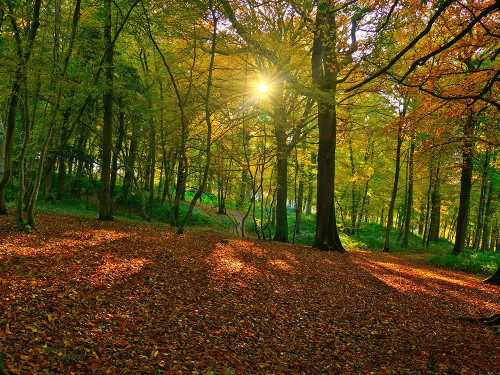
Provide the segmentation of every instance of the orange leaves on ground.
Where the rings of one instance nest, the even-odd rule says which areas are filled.
[[[220,235],[208,233],[176,236],[166,229],[155,226],[119,222],[101,223],[96,220],[40,215],[38,234],[20,234],[7,218],[0,218],[0,263],[0,352],[11,374],[75,373],[150,374],[159,373],[244,373],[405,374],[487,374],[496,372],[500,361],[498,346],[500,338],[485,328],[454,319],[463,316],[482,316],[500,309],[499,287],[483,285],[477,277],[426,266],[385,254],[351,251],[347,254],[323,253],[306,247],[232,238],[222,244]]]

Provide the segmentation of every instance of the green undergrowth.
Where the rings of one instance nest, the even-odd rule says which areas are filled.
[[[486,252],[465,250],[464,252],[458,255],[454,255],[449,252],[445,253],[436,253],[428,255],[427,259],[430,263],[440,267],[471,272],[481,275],[488,276],[495,272],[500,262],[500,252]]]
[[[41,197],[38,199],[35,211],[44,212],[52,212],[64,215],[80,215],[90,217],[97,217],[99,214],[99,206],[97,197],[91,195],[88,197],[84,194],[79,198],[70,194],[66,194],[60,201],[52,200],[46,200]],[[188,222],[188,226],[193,227],[200,227],[211,228],[214,230],[227,230],[232,225],[229,219],[223,215],[207,215],[197,210],[196,205],[192,215]],[[128,202],[123,202],[118,198],[114,198],[113,209],[113,216],[118,219],[125,219],[137,221],[144,221],[140,214],[141,210],[141,206],[139,198],[132,195]],[[151,221],[163,223],[174,226],[174,218],[167,200],[162,204],[160,197],[156,197],[153,202]],[[180,203],[180,217],[182,218],[187,212],[190,200],[195,194],[189,191],[186,195],[186,201]],[[203,197],[203,203],[214,205],[209,197]],[[15,209],[15,202],[11,201],[8,205],[9,209]],[[120,197],[120,187],[117,187],[117,192],[116,196]]]
[[[427,247],[423,245],[421,236],[411,232],[407,246],[403,246],[398,239],[398,231],[392,230],[390,240],[390,252],[394,254],[417,254],[421,255],[420,259],[440,267],[465,271],[483,275],[491,275],[496,269],[500,261],[500,252],[474,252],[468,249],[458,256],[452,255],[453,243],[443,239],[436,243],[432,243]],[[66,194],[61,201],[45,201],[42,197],[38,200],[36,210],[43,212],[54,212],[63,215],[82,215],[90,217],[98,217],[98,201],[95,196],[82,194],[80,199],[70,194]],[[385,236],[385,226],[373,223],[362,223],[361,227],[354,233],[350,233],[340,225],[340,237],[345,248],[349,250],[383,251]],[[205,208],[195,206],[192,216],[188,222],[188,227],[230,233],[234,226],[230,219],[225,215],[216,214],[216,198],[208,194],[204,194],[202,198]],[[313,244],[315,232],[315,214],[303,214],[299,232],[294,235],[295,213],[294,209],[288,209],[289,242],[309,246]],[[143,221],[140,215],[141,208],[140,201],[136,196],[131,196],[131,200],[125,203],[115,198],[114,207],[114,217],[139,221]],[[162,204],[158,197],[153,201],[152,222],[163,223],[174,226],[173,216],[167,201]],[[247,236],[256,237],[255,224],[251,213],[247,219],[245,228]],[[180,204],[180,214],[181,218],[186,214],[190,200],[194,195],[194,191],[186,193],[186,201]],[[267,238],[269,235],[269,224],[266,216],[263,225]],[[260,229],[260,212],[256,210],[257,225]],[[13,201],[9,205],[10,209],[15,209]],[[120,191],[118,186],[117,197]]]

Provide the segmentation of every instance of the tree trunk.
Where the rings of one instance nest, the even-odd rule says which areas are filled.
[[[484,221],[484,227],[482,235],[481,246],[481,251],[489,251],[489,245],[491,233],[492,220],[491,220],[493,212],[492,206],[493,184],[493,179],[490,179],[489,184],[488,193],[488,197],[486,203]]]
[[[457,220],[455,241],[453,250],[453,254],[458,255],[464,250],[467,228],[467,219],[469,211],[471,186],[472,186],[473,154],[473,148],[474,144],[472,138],[476,120],[474,112],[471,111],[468,118],[465,122],[463,128],[464,134],[464,138],[462,154],[462,171],[461,180],[460,199],[459,210]]]
[[[25,189],[25,158],[30,137],[31,126],[29,112],[29,100],[28,95],[27,78],[25,74],[23,81],[24,85],[23,105],[23,109],[21,115],[24,132],[24,137],[20,154],[19,159],[19,173],[18,186],[17,209],[17,221],[19,225],[23,225],[24,220],[23,217],[23,205]]]
[[[304,184],[304,183],[302,174],[300,174],[299,184],[296,199],[295,216],[294,237],[294,241],[292,242],[295,242],[295,235],[300,234],[303,206]]]
[[[213,31],[211,41],[211,54],[208,74],[206,91],[204,99],[205,119],[207,129],[206,150],[205,148],[206,161],[203,173],[202,181],[196,193],[191,201],[187,212],[179,226],[176,234],[184,234],[184,228],[192,214],[196,202],[201,196],[206,188],[209,172],[211,160],[212,130],[212,124],[210,106],[211,92],[214,66],[216,51],[217,27],[217,20],[216,13],[211,0],[209,0],[209,4],[213,21]]]
[[[403,140],[401,135],[402,129],[401,125],[399,125],[397,135],[396,161],[395,166],[395,173],[392,192],[389,208],[387,220],[387,224],[385,234],[385,239],[383,251],[388,253],[390,250],[390,232],[392,228],[394,212],[395,203],[397,195],[398,184],[399,178],[400,168],[401,148]],[[406,104],[405,102],[402,117],[404,117],[406,109]]]
[[[305,214],[310,215],[312,214],[312,204],[314,193],[314,188],[313,183],[314,179],[314,175],[312,172],[311,167],[308,173],[308,180],[307,191]]]
[[[500,285],[500,263],[496,271],[492,276],[485,280],[483,281],[486,283],[488,283],[496,285]]]
[[[349,150],[351,169],[352,184],[351,191],[351,227],[348,231],[349,234],[354,235],[356,226],[357,212],[358,198],[356,192],[356,186],[354,157],[353,154],[352,141],[350,138],[349,143]]]
[[[479,248],[482,234],[484,218],[485,206],[486,195],[487,191],[488,179],[488,169],[490,154],[490,149],[488,148],[485,155],[481,184],[480,197],[478,211],[476,227],[473,245],[473,251],[477,251]]]
[[[20,68],[19,68],[11,90],[10,98],[7,117],[7,129],[5,138],[4,155],[4,161],[3,178],[0,182],[0,214],[4,215],[7,214],[5,195],[7,185],[12,173],[12,153],[13,139],[16,123],[16,116],[18,108],[18,101],[20,89],[20,84],[22,77]]]
[[[134,177],[135,162],[137,157],[138,137],[137,124],[132,120],[132,131],[128,153],[127,157],[125,159],[125,172],[123,184],[122,189],[122,200],[127,203],[129,199],[130,188],[132,184]]]
[[[156,164],[156,134],[154,121],[152,111],[150,108],[150,136],[149,165],[150,169],[148,185],[149,196],[148,200],[147,213],[149,218],[151,218],[153,211],[154,191],[154,187]]]
[[[413,165],[413,160],[415,145],[413,141],[411,141],[409,157],[409,173],[408,190],[406,206],[407,211],[406,212],[406,219],[405,224],[404,235],[402,243],[402,246],[408,247],[408,243],[411,223],[411,215],[413,208],[413,182],[414,178]]]
[[[319,136],[318,159],[317,192],[316,231],[313,247],[318,249],[345,252],[340,240],[336,223],[334,198],[335,188],[335,164],[337,125],[336,105],[335,100],[337,88],[337,40],[335,14],[329,1],[323,8],[318,7],[316,18],[316,29],[314,37],[311,60],[313,84],[317,85],[323,93],[330,95],[332,99],[328,101],[321,99],[318,103],[318,122]]]
[[[32,22],[28,24],[30,27],[24,54],[22,50],[21,33],[16,22],[16,18],[12,16],[11,21],[13,29],[13,33],[16,41],[19,61],[11,91],[7,119],[7,130],[5,138],[4,159],[3,177],[0,181],[0,214],[7,214],[5,195],[7,185],[12,173],[12,153],[13,139],[16,122],[16,116],[21,83],[24,79],[26,83],[26,67],[33,51],[33,46],[40,23],[40,16],[41,0],[35,0],[33,6]]]
[[[429,228],[429,232],[427,242],[427,247],[431,242],[435,243],[439,241],[439,236],[441,213],[441,204],[440,181],[440,167],[439,162],[432,177],[434,177],[432,182],[433,186],[433,192],[431,198],[431,219]]]
[[[57,182],[57,188],[56,199],[57,201],[61,201],[64,193],[64,189],[66,176],[66,160],[62,155],[59,159],[58,177]]]
[[[113,98],[114,94],[113,85],[114,76],[113,61],[113,44],[111,31],[112,29],[111,6],[111,0],[105,0],[104,3],[105,14],[104,29],[105,57],[106,64],[105,69],[105,81],[106,85],[103,94],[103,110],[102,149],[101,178],[101,189],[100,196],[99,217],[100,220],[112,220],[111,179],[112,132],[113,128]]]
[[[5,147],[6,143],[5,130],[4,126],[1,120],[0,121],[0,183],[3,179],[3,177],[5,169]]]
[[[122,152],[123,143],[125,136],[125,112],[121,100],[119,100],[120,110],[118,118],[119,122],[118,132],[118,136],[115,147],[113,151],[111,172],[110,183],[110,193],[112,197],[115,190],[117,177],[118,173],[118,160],[120,156],[121,150]]]
[[[287,191],[288,183],[287,179],[288,173],[288,147],[286,141],[286,134],[283,128],[285,120],[283,117],[284,115],[280,110],[279,118],[275,120],[279,123],[276,126],[276,135],[278,147],[277,156],[277,177],[276,200],[276,230],[273,239],[275,241],[288,242],[288,230],[287,207]]]

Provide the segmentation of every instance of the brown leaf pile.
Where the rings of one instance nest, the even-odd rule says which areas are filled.
[[[0,353],[11,374],[153,374],[157,373],[244,374],[497,374],[500,368],[500,338],[484,327],[461,321],[457,317],[486,315],[500,310],[500,288],[482,284],[477,277],[421,265],[389,255],[351,250],[348,254],[325,253],[306,247],[234,238],[223,244],[221,235],[208,233],[179,236],[162,227],[124,222],[101,223],[96,220],[44,214],[39,219],[39,233],[20,234],[6,217],[0,218]]]

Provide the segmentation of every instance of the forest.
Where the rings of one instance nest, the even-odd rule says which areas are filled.
[[[87,3],[62,1],[36,2],[3,2],[1,12],[3,138],[2,173],[0,187],[0,212],[6,214],[8,201],[15,202],[18,223],[34,228],[37,199],[60,201],[65,195],[94,196],[99,200],[99,218],[106,221],[113,217],[113,205],[128,205],[146,220],[153,219],[153,201],[159,198],[169,221],[182,233],[196,202],[205,198],[216,202],[221,215],[230,207],[242,212],[258,237],[287,242],[299,232],[302,213],[316,213],[314,247],[343,250],[337,228],[354,235],[368,221],[401,230],[403,246],[412,232],[422,235],[424,244],[446,238],[454,242],[453,253],[460,253],[467,246],[484,251],[499,248],[498,207],[498,58],[499,48],[498,3],[494,1],[444,2],[308,2],[293,1],[237,2],[224,1]],[[188,211],[180,208],[190,191]],[[238,235],[245,235],[245,225],[240,223]],[[391,249],[387,236],[384,250]],[[288,215],[295,216],[289,228]]]
[[[95,206],[98,232],[106,225],[121,228],[116,215],[138,218],[140,223],[168,224],[180,244],[208,209],[234,238],[221,243],[251,240],[278,249],[276,254],[285,254],[282,243],[299,243],[335,262],[358,241],[370,237],[363,250],[375,243],[385,258],[395,251],[423,252],[441,247],[448,265],[455,266],[462,254],[491,262],[480,271],[490,284],[500,285],[500,53],[500,2],[496,0],[177,0],[161,1],[127,0],[0,0],[0,216],[5,243],[0,258],[6,273],[13,266],[6,254],[15,254],[17,271],[27,268],[21,250],[12,248],[18,236],[37,249],[45,230],[56,231],[65,227],[65,220],[47,215],[47,208],[64,210],[70,201],[87,211]],[[200,366],[208,373],[240,373],[238,366],[221,367]],[[375,270],[376,260],[353,254],[357,266]],[[73,359],[79,355],[64,355],[66,366],[84,372]],[[125,274],[148,263],[136,263],[121,267]],[[342,373],[370,373],[354,364]],[[160,361],[155,347],[148,346],[150,360]],[[329,372],[305,366],[297,373]],[[2,323],[0,329],[9,340],[10,324]],[[446,369],[429,365],[429,373],[445,373]],[[78,231],[78,225],[67,219],[69,231]],[[189,371],[172,362],[168,370]],[[263,374],[289,370],[270,367]],[[173,253],[158,262],[173,262]],[[145,228],[152,244],[159,241]],[[321,261],[307,259],[321,268]],[[79,233],[75,241],[87,238]],[[118,346],[127,347],[128,338]],[[374,370],[384,373],[378,363]]]

